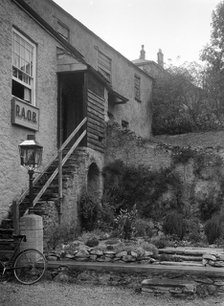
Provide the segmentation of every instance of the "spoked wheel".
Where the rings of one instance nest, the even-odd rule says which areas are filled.
[[[27,249],[18,254],[18,255],[15,260],[14,265],[14,274],[16,278],[20,283],[28,285],[33,284],[40,280],[44,273],[46,269],[46,261],[43,254],[39,251],[35,249]]]

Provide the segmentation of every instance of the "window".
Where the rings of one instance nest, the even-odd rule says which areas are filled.
[[[68,27],[60,21],[58,21],[57,26],[57,31],[65,40],[69,41],[70,32]]]
[[[12,94],[17,97],[31,104],[35,104],[34,98],[35,96],[35,66],[36,50],[36,46],[16,30],[13,30],[13,35],[12,58]]]
[[[140,102],[141,100],[140,84],[140,80],[141,81],[139,76],[137,75],[135,75],[134,83],[134,87],[135,99]]]
[[[111,82],[111,70],[112,62],[110,58],[100,51],[98,49],[98,69],[101,74],[110,82]]]

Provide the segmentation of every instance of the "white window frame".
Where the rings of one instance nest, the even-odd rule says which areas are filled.
[[[12,34],[12,80],[22,85],[30,90],[30,101],[28,101],[24,99],[22,99],[23,101],[34,106],[36,106],[36,50],[37,48],[35,44],[20,32],[14,28],[13,27]],[[33,48],[32,50],[33,52],[31,60],[32,66],[31,74],[29,74],[23,71],[18,67],[15,66],[13,62],[14,56],[14,46],[13,48],[14,40],[14,34],[17,34],[21,39],[27,43]],[[25,82],[17,77],[13,76],[13,70],[15,69],[31,80],[31,84],[29,84]],[[21,58],[21,56],[19,53],[19,58]],[[19,98],[16,96],[15,96],[15,97]]]

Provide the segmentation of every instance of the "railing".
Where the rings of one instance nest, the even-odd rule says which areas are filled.
[[[33,184],[40,180],[40,179],[44,174],[52,163],[52,161],[53,163],[58,156],[59,160],[59,164],[47,181],[36,196],[33,201],[33,208],[50,185],[57,175],[59,172],[59,189],[61,189],[62,183],[62,172],[62,168],[63,166],[74,151],[85,136],[86,134],[86,130],[84,130],[69,150],[63,159],[62,158],[62,152],[80,130],[82,126],[86,123],[87,119],[86,116],[82,121],[75,129],[66,140],[59,149],[57,153],[50,161],[45,168],[41,174],[40,174],[34,179]],[[28,194],[29,190],[26,190],[22,195],[18,202],[19,206]],[[62,190],[59,190],[59,196],[61,199],[61,194]]]

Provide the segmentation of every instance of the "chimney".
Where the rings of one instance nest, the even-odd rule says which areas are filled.
[[[163,69],[164,65],[164,56],[161,49],[160,48],[157,54],[157,61],[158,65],[162,67]]]
[[[141,48],[140,53],[140,55],[139,59],[144,60],[145,60],[145,54],[144,45],[141,45],[142,50]]]

